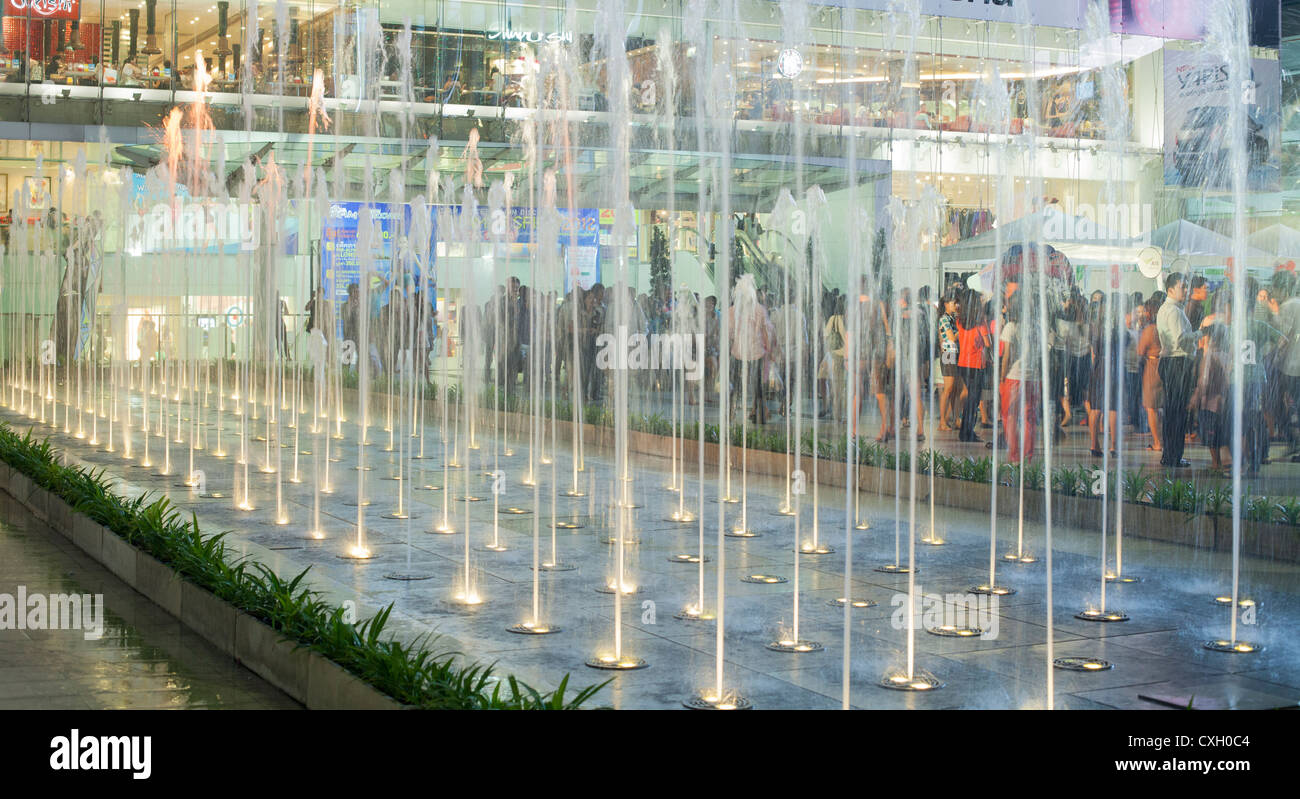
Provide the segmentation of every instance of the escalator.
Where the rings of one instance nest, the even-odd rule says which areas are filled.
[[[797,246],[785,234],[775,230],[765,230],[758,234],[757,240],[744,229],[736,228],[734,232],[735,248],[733,252],[732,270],[733,278],[746,273],[753,275],[758,288],[780,295],[784,293],[785,281],[789,266],[793,262],[795,269],[806,270],[806,254],[799,258]],[[716,286],[716,255],[711,244],[706,244],[696,235],[696,249],[693,253],[711,286]],[[823,290],[829,289],[829,284],[824,274],[822,280]]]

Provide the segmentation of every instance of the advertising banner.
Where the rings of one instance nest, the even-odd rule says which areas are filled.
[[[377,227],[372,240],[377,248],[374,258],[376,275],[371,290],[379,292],[380,302],[386,301],[392,258],[392,237],[398,230],[398,213],[409,230],[412,210],[408,203],[399,213],[388,203],[373,203],[364,211],[366,204],[359,202],[336,202],[331,204],[330,217],[325,226],[321,251],[321,284],[327,296],[332,296],[340,302],[346,301],[348,286],[360,280],[360,255],[357,251],[357,232],[365,214]],[[567,247],[572,243],[577,246],[584,280],[598,274],[597,248],[600,227],[597,209],[578,209],[572,214],[561,208],[556,244]],[[509,210],[502,244],[535,245],[536,216],[533,209],[516,207]],[[427,263],[434,266],[439,244],[445,245],[452,242],[440,241],[436,221],[436,207],[428,206],[432,233]],[[480,206],[478,210],[478,234],[482,243],[489,243],[490,210]],[[436,269],[429,280],[437,286]],[[460,214],[460,206],[452,206],[452,214]],[[417,284],[423,285],[423,276],[416,275]]]
[[[1230,86],[1226,64],[1207,53],[1166,47],[1164,53],[1164,124],[1165,182],[1169,185],[1225,189],[1231,186],[1230,155],[1235,148],[1244,148],[1248,165],[1248,189],[1252,191],[1277,191],[1279,184],[1281,70],[1279,61],[1267,59],[1251,59],[1251,78],[1241,86]],[[1245,129],[1239,142],[1229,141],[1229,105],[1238,103],[1243,106],[1246,114]]]
[[[1112,31],[1126,34],[1152,36],[1171,39],[1199,40],[1204,38],[1210,15],[1216,4],[1202,0],[1110,0]],[[1250,0],[1251,45],[1278,48],[1280,43],[1280,0]]]

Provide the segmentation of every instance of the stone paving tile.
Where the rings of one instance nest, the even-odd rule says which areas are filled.
[[[1237,675],[1209,680],[1173,680],[1148,684],[1137,690],[1130,688],[1109,688],[1080,692],[1076,696],[1124,709],[1171,709],[1141,698],[1141,695],[1163,697],[1185,697],[1195,707],[1204,702],[1206,707],[1242,710],[1259,710],[1300,707],[1300,689],[1291,689]]]

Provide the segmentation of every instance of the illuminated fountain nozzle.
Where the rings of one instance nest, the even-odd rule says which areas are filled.
[[[697,606],[693,605],[683,609],[674,615],[676,619],[690,622],[713,621],[715,617],[713,614]]]
[[[605,670],[634,670],[647,667],[648,663],[642,659],[625,654],[619,655],[611,653],[605,653],[587,660],[586,665],[593,668]]]
[[[748,710],[754,707],[748,699],[734,692],[727,692],[720,695],[715,691],[706,690],[684,701],[683,705],[688,709],[701,710]]]
[[[1221,639],[1204,642],[1204,647],[1209,650],[1213,651],[1237,654],[1253,654],[1263,651],[1264,647],[1242,640],[1232,641]]]
[[[1074,615],[1076,619],[1095,622],[1121,622],[1128,621],[1130,617],[1121,611],[1111,610],[1104,611],[1090,608]]]
[[[886,673],[878,683],[880,687],[901,691],[916,692],[924,692],[936,690],[941,688],[945,685],[933,675],[920,670],[915,670],[910,674],[903,670],[894,670]]]
[[[561,631],[559,627],[536,621],[525,621],[509,626],[508,631],[519,634],[534,635],[541,635],[557,633]]]

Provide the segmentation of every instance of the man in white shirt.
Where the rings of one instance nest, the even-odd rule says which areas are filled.
[[[1294,441],[1292,426],[1290,422],[1290,408],[1300,403],[1300,298],[1296,292],[1296,275],[1288,271],[1279,271],[1273,276],[1270,296],[1279,303],[1276,319],[1276,325],[1281,336],[1278,347],[1282,348],[1278,366],[1282,396],[1283,418],[1279,420],[1288,438]]]
[[[733,398],[748,402],[751,419],[758,424],[766,424],[766,406],[762,389],[762,362],[769,352],[770,330],[769,317],[755,286],[753,275],[744,274],[737,282],[733,295],[734,299],[729,313],[730,344],[732,359],[732,384],[742,390],[736,391],[733,387]]]
[[[1185,444],[1189,404],[1195,381],[1193,358],[1196,342],[1196,333],[1183,309],[1189,288],[1187,276],[1177,272],[1166,279],[1166,299],[1158,311],[1156,323],[1161,345],[1161,355],[1158,368],[1164,391],[1164,416],[1162,434],[1163,447],[1161,465],[1169,467],[1185,467],[1191,465],[1182,456]]]
[[[783,382],[783,393],[781,406],[785,412],[789,412],[793,386],[784,383],[793,383],[799,365],[798,360],[802,354],[805,358],[809,350],[806,324],[803,312],[793,301],[771,313],[771,323],[777,337],[772,343],[774,352],[779,353],[781,374]]]

